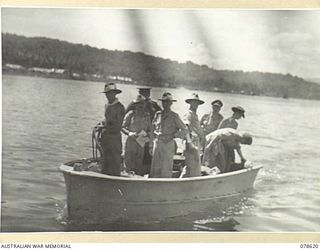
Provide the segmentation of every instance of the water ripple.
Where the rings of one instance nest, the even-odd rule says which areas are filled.
[[[239,120],[239,130],[249,132],[254,135],[253,145],[242,147],[245,157],[251,161],[263,166],[255,182],[255,189],[241,197],[201,212],[162,221],[142,224],[131,222],[120,221],[103,225],[96,225],[89,222],[69,222],[66,213],[66,199],[64,179],[58,168],[61,163],[80,158],[91,157],[91,128],[103,118],[105,97],[97,93],[104,87],[102,83],[10,76],[3,76],[3,96],[2,207],[2,230],[6,232],[48,231],[160,231],[165,230],[178,231],[237,231],[254,232],[263,231],[274,232],[297,231],[320,232],[320,220],[319,216],[320,204],[320,167],[319,120],[317,116],[319,101],[293,100],[284,102],[280,99],[265,97],[252,97],[199,91],[199,95],[207,102],[199,108],[199,117],[211,110],[210,103],[214,97],[222,100],[225,104],[221,113],[226,117],[231,115],[231,107],[240,104],[247,109],[246,119]],[[186,113],[187,107],[183,99],[191,92],[187,90],[170,89],[179,102],[173,105],[173,109],[180,114]],[[124,90],[119,99],[127,106],[136,92],[136,86],[120,85]],[[151,94],[155,99],[162,95],[163,89],[154,87]]]

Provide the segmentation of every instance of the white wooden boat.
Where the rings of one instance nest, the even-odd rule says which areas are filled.
[[[247,168],[232,172],[210,176],[205,176],[189,178],[132,178],[111,176],[89,171],[75,171],[73,168],[74,163],[81,161],[73,161],[60,166],[60,170],[63,172],[66,184],[68,215],[70,220],[84,220],[94,222],[101,222],[119,220],[148,221],[155,220],[161,220],[170,217],[180,216],[199,211],[220,202],[227,198],[237,196],[252,188],[258,172],[262,166]]]

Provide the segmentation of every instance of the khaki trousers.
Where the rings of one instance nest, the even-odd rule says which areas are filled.
[[[172,178],[173,163],[173,159],[175,151],[175,144],[173,140],[167,143],[165,143],[157,139],[155,139],[153,149],[153,156],[151,166],[150,177],[153,178]]]

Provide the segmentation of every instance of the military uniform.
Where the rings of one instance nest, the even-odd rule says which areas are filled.
[[[198,116],[195,111],[191,110],[189,110],[187,114],[184,117],[184,122],[188,125],[189,131],[191,135],[191,141],[192,145],[191,145],[187,143],[186,145],[186,149],[184,152],[186,163],[186,173],[183,177],[191,177],[200,176],[201,174],[201,168],[200,153],[204,139],[203,131],[202,131],[198,117]]]
[[[231,128],[236,129],[238,128],[238,124],[236,120],[232,117],[228,117],[230,118],[227,118],[223,120],[222,121],[219,126],[218,129],[227,128]]]
[[[223,120],[219,126],[219,129],[226,128],[231,128],[236,129],[238,128],[238,124],[236,120],[236,118],[239,119],[242,117],[245,118],[245,109],[240,106],[236,106],[231,108],[234,113],[231,117],[228,118]],[[239,115],[240,113],[240,117]]]
[[[125,146],[125,154],[124,158],[127,172],[132,171],[139,175],[144,175],[147,171],[144,170],[143,166],[144,150],[144,146],[139,145],[135,137],[128,136]],[[152,140],[152,130],[150,116],[147,112],[143,116],[139,116],[133,111],[129,111],[125,116],[122,126],[130,132],[136,132],[138,135],[143,129],[147,133],[149,138]]]
[[[216,166],[220,169],[223,174],[232,170],[232,167],[235,162],[235,156],[234,149],[240,149],[240,136],[235,129],[227,128],[224,129],[220,129],[213,132],[206,136],[207,143],[204,154],[203,160],[204,164],[211,168]]]
[[[158,104],[154,101],[150,99],[146,99],[145,102],[145,109],[150,115],[151,120],[152,120],[156,112],[161,110],[161,109]],[[126,110],[126,114],[127,113],[132,110],[134,110],[134,102],[131,102],[128,106]]]
[[[116,176],[120,176],[121,162],[122,145],[121,138],[121,134],[120,132],[122,127],[122,123],[125,113],[125,109],[124,107],[117,98],[113,103],[105,105],[105,113],[104,128],[102,134],[102,138],[101,145],[103,150],[102,165],[102,173]]]
[[[219,125],[223,119],[223,117],[220,113],[216,113],[210,112],[209,114],[205,114],[201,119],[201,121],[200,123],[203,128],[203,131],[205,135],[206,135],[218,129]]]
[[[151,121],[152,121],[156,112],[161,110],[160,106],[154,101],[149,98],[145,100],[145,109],[147,113],[149,113]],[[150,170],[150,165],[152,161],[152,157],[149,152],[149,147],[150,147],[149,143],[146,143],[145,145],[143,162],[145,170],[145,174],[148,174]],[[132,110],[134,110],[134,102],[131,102],[128,106],[126,110],[126,113]]]
[[[150,178],[172,178],[173,159],[175,150],[175,141],[174,143],[175,134],[180,130],[183,137],[187,132],[186,124],[183,123],[178,114],[170,110],[168,111],[157,111],[153,120],[153,125],[154,133],[156,137],[154,141],[153,152],[153,157],[151,167]]]

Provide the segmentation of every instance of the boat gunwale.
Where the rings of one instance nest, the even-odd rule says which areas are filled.
[[[234,176],[248,172],[255,171],[253,170],[259,171],[262,167],[262,165],[259,165],[248,168],[246,168],[239,170],[221,174],[204,176],[193,177],[181,178],[142,178],[144,177],[138,178],[133,178],[118,176],[113,176],[95,172],[91,171],[77,171],[73,170],[73,167],[66,165],[78,162],[80,160],[76,160],[60,165],[59,170],[64,173],[71,175],[85,177],[89,177],[101,179],[112,180],[116,181],[133,182],[143,182],[147,183],[154,182],[165,182],[169,183],[182,182],[187,182],[207,180],[214,179],[219,179],[230,176]]]

